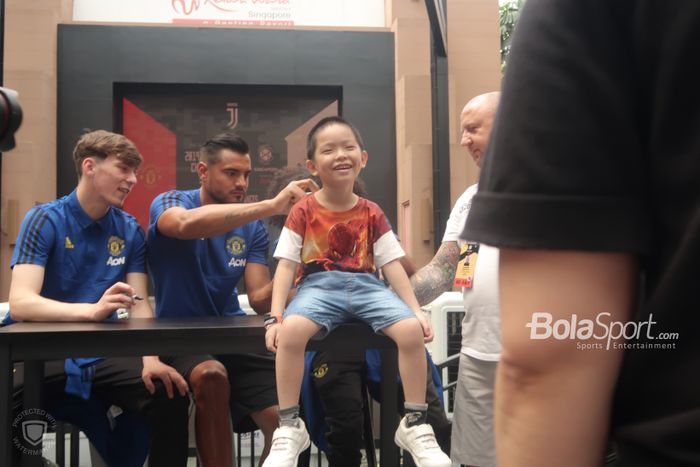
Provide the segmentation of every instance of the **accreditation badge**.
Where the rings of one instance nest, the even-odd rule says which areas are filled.
[[[462,246],[460,254],[459,261],[457,265],[454,283],[455,287],[473,288],[474,276],[479,248],[479,243],[468,242]]]

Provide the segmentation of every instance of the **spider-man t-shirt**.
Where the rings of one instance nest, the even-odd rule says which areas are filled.
[[[313,195],[309,195],[292,207],[287,219],[274,254],[274,258],[283,258],[303,264],[303,276],[316,272],[335,270],[353,272],[373,273],[389,262],[404,256],[404,252],[395,237],[383,212],[377,204],[360,197],[354,207],[347,211],[341,212],[332,211],[322,206]]]

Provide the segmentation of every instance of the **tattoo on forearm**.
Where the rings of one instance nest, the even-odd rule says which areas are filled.
[[[226,221],[234,221],[243,217],[247,216],[253,218],[258,218],[258,216],[262,216],[263,208],[259,205],[245,205],[246,209],[241,210],[240,206],[242,205],[237,205],[233,210],[226,213],[225,217]]]
[[[445,242],[441,246],[433,259],[424,267],[419,270],[415,275],[411,277],[411,281],[417,300],[421,306],[431,302],[442,294],[442,293],[451,289],[457,264],[459,259],[459,248],[456,242]]]

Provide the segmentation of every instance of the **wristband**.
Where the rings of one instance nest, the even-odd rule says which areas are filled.
[[[282,316],[278,315],[274,315],[270,313],[268,313],[264,315],[264,319],[263,323],[266,330],[271,326],[274,324],[281,323],[282,321]]]

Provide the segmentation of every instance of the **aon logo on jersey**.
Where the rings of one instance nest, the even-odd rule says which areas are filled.
[[[246,259],[242,259],[232,258],[231,259],[228,264],[229,267],[245,267],[246,263]]]
[[[105,264],[109,266],[114,266],[125,265],[126,258],[125,257],[121,257],[117,258],[110,256]]]

